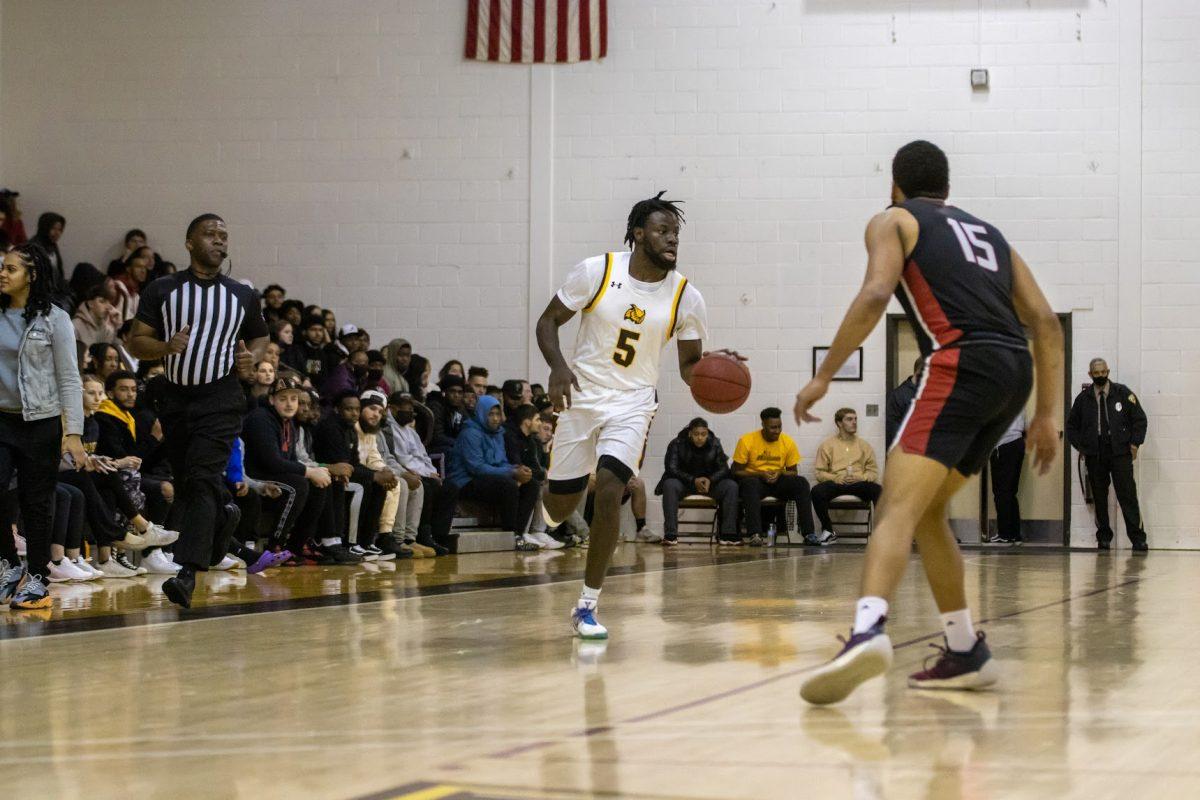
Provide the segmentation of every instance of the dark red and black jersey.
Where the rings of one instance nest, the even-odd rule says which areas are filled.
[[[923,356],[944,348],[988,344],[1027,350],[1027,341],[1012,301],[1013,273],[1010,247],[998,229],[962,210],[938,201],[911,199],[900,205],[917,219],[920,229],[917,243],[905,265],[896,294],[913,324]]]

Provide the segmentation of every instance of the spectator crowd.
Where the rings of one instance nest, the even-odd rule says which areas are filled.
[[[558,549],[586,543],[591,504],[586,502],[558,529],[548,531],[538,509],[557,418],[544,388],[519,377],[494,382],[489,369],[452,359],[436,369],[405,337],[379,344],[354,322],[339,324],[334,312],[289,296],[286,288],[272,283],[259,294],[271,341],[245,388],[245,416],[226,471],[226,557],[214,568],[248,570],[436,557],[456,551],[455,518],[471,517],[510,532],[516,550]],[[177,482],[165,455],[156,399],[165,366],[132,356],[131,332],[144,290],[153,280],[176,272],[138,228],[125,233],[117,256],[102,269],[80,262],[67,275],[59,244],[68,223],[62,214],[41,214],[34,239],[48,255],[53,273],[52,302],[70,315],[83,387],[84,464],[64,450],[55,497],[51,559],[43,572],[50,583],[177,573],[171,549],[178,534],[166,526]],[[838,433],[818,450],[816,488],[797,473],[800,456],[794,441],[783,432],[780,410],[764,409],[761,428],[739,438],[730,463],[720,440],[703,419],[694,419],[667,448],[663,478],[655,491],[663,497],[665,536],[646,527],[646,486],[635,476],[626,489],[639,541],[677,543],[679,502],[692,494],[710,497],[719,505],[718,543],[761,545],[778,504],[795,501],[800,530],[809,544],[825,545],[837,538],[826,509],[829,500],[844,493],[877,500],[879,489],[874,453],[856,434],[856,416],[847,408],[837,413]],[[12,491],[1,504],[14,535],[0,537],[0,599],[10,598],[21,575],[24,522]],[[6,250],[27,241],[15,194],[0,191],[0,243]],[[822,525],[818,532],[811,521],[813,507]]]

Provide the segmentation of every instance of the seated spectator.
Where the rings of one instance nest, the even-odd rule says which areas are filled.
[[[125,320],[119,327],[117,333],[117,339],[113,344],[117,348],[120,368],[137,373],[139,369],[139,360],[129,350],[129,341],[133,324],[133,320]]]
[[[384,370],[386,363],[386,359],[380,350],[367,350],[367,371],[364,383],[364,391],[372,390],[380,392],[385,398],[392,393],[391,386],[384,376]]]
[[[467,419],[464,409],[464,384],[462,378],[453,374],[445,376],[439,384],[441,391],[430,394],[425,404],[433,415],[433,434],[431,443],[428,449],[432,453],[448,453],[452,448]]]
[[[286,320],[277,320],[274,322],[270,323],[270,339],[272,343],[276,343],[282,351],[294,344],[294,329],[291,323]]]
[[[467,385],[470,391],[477,396],[483,396],[486,392],[488,384],[489,374],[488,370],[483,367],[473,365],[469,367],[467,375]]]
[[[309,316],[300,329],[302,334],[283,354],[282,363],[310,379],[316,388],[323,391],[325,381],[341,361],[341,356],[337,348],[328,342],[328,335],[322,319],[317,316]]]
[[[878,483],[878,470],[873,447],[857,435],[857,414],[853,408],[840,408],[835,413],[835,423],[838,433],[821,444],[818,450],[814,468],[817,484],[811,491],[812,504],[822,528],[818,538],[820,544],[827,544],[837,539],[828,511],[828,505],[836,497],[848,495],[873,503],[878,501],[883,487]]]
[[[303,311],[304,305],[298,300],[286,300],[281,303],[280,309],[279,318],[287,321],[295,327],[300,325],[303,319]]]
[[[423,503],[416,542],[439,551],[443,549],[453,550],[450,533],[458,493],[453,485],[442,480],[415,428],[415,405],[410,395],[397,392],[388,397],[388,420],[382,431],[385,441],[393,456],[405,471],[418,476],[422,484]]]
[[[323,554],[339,563],[354,563],[378,556],[373,543],[378,533],[378,526],[387,492],[395,486],[396,478],[390,471],[370,468],[362,462],[359,447],[359,420],[362,406],[356,393],[347,392],[335,398],[334,412],[318,423],[314,431],[315,458],[327,465],[334,478],[357,486],[362,495],[359,517],[353,530],[346,522],[344,506],[334,508],[335,521],[322,540],[320,550]],[[329,535],[333,531],[343,532],[344,541],[339,542]]]
[[[135,228],[126,232],[123,241],[123,248],[119,257],[110,261],[107,267],[107,276],[116,277],[124,268],[127,259],[131,253],[148,244],[148,238],[143,230]]]
[[[504,382],[501,388],[504,412],[506,417],[512,414],[519,405],[532,403],[532,396],[528,382],[518,379],[509,379]]]
[[[87,348],[98,343],[116,343],[118,329],[121,324],[120,314],[109,301],[104,285],[96,285],[86,291],[72,319],[76,339]]]
[[[420,525],[424,503],[424,488],[420,476],[407,470],[394,455],[384,429],[387,425],[387,398],[376,390],[367,390],[360,397],[360,457],[369,465],[375,464],[372,454],[378,454],[384,466],[397,477],[397,485],[388,492],[379,524],[379,532],[374,544],[383,554],[380,559],[396,556],[424,558],[447,554],[447,549],[419,543]],[[374,437],[374,444],[366,442],[367,437]]]
[[[502,430],[503,413],[499,403],[493,398],[485,397],[479,399],[474,417],[466,422],[450,454],[447,479],[458,491],[460,498],[498,506],[503,527],[514,535],[515,548],[519,550],[538,550],[540,546],[521,535],[528,525],[538,499],[538,485],[532,479],[534,474],[527,466],[508,462]]]
[[[226,485],[233,499],[225,508],[225,525],[220,535],[227,552],[220,562],[210,568],[219,571],[242,568],[252,575],[285,563],[294,557],[289,550],[259,550],[257,546],[258,528],[262,513],[262,497],[277,499],[284,494],[279,484],[257,481],[244,474],[244,441],[235,437],[225,475]]]
[[[404,338],[395,338],[385,345],[382,351],[385,361],[383,377],[393,393],[399,392],[406,393],[410,390],[405,375],[408,369],[412,353],[411,344]]]
[[[493,398],[499,401],[503,402],[505,396],[501,388],[493,385],[488,385],[485,390],[485,395]]]
[[[532,473],[532,483],[538,484],[539,506],[542,485],[546,479],[549,455],[535,433],[538,423],[536,409],[531,405],[527,404],[518,407],[513,414],[505,419],[503,426],[507,458],[510,463],[525,465]],[[531,518],[529,530],[525,533],[526,539],[533,541],[545,549],[559,549],[564,546],[562,542],[549,535],[539,512],[535,511]]]
[[[97,343],[87,348],[87,364],[84,369],[84,373],[95,375],[100,381],[107,382],[107,378],[121,367],[119,355],[116,347],[107,343]]]
[[[428,388],[431,371],[431,365],[427,359],[417,354],[411,354],[409,364],[409,368],[405,375],[406,381],[409,387],[409,393],[419,402],[424,402]]]
[[[135,567],[121,551],[114,552],[114,547],[129,550],[141,550],[151,546],[170,544],[178,535],[150,523],[141,515],[126,483],[121,480],[115,460],[96,453],[99,430],[96,414],[105,398],[104,387],[94,376],[83,376],[83,407],[85,419],[82,439],[88,460],[86,464],[76,464],[69,456],[65,456],[60,466],[58,481],[79,489],[84,497],[84,512],[97,547],[94,556],[94,568],[107,578],[133,578],[148,571]],[[77,567],[84,569],[81,557],[74,560]],[[134,530],[127,530],[126,523],[132,523]]]
[[[125,260],[124,267],[114,278],[117,294],[116,306],[122,322],[133,318],[136,314],[140,300],[140,291],[147,284],[150,270],[154,263],[154,251],[146,245],[132,252]]]
[[[695,494],[709,496],[718,503],[719,512],[718,538],[729,541],[738,539],[738,487],[729,468],[728,458],[719,439],[710,430],[705,419],[696,417],[668,445],[664,462],[664,473],[654,492],[663,496],[664,530],[664,546],[678,544],[679,501],[686,496]]]
[[[359,400],[359,416],[355,426],[359,463],[370,472],[376,495],[384,498],[377,515],[366,505],[356,527],[359,533],[358,546],[365,561],[392,560],[397,555],[390,539],[399,505],[399,496],[402,491],[407,495],[407,486],[401,491],[399,476],[389,468],[380,450],[377,436],[386,399],[379,392],[366,392],[367,401]],[[388,546],[387,551],[375,543],[381,540],[382,532],[382,539]]]
[[[338,343],[347,356],[360,351],[364,352],[369,349],[369,337],[354,324],[348,323],[341,327],[338,334]]]
[[[451,359],[444,363],[438,373],[438,379],[439,385],[448,375],[453,375],[463,379],[465,383],[466,376],[465,369],[461,361],[455,359]]]
[[[304,403],[311,411],[312,403],[308,393],[294,378],[279,378],[272,387],[267,404],[251,411],[244,422],[242,436],[245,443],[245,471],[248,478],[285,485],[291,489],[288,500],[279,511],[279,521],[268,541],[268,550],[287,549],[292,555],[291,564],[299,563],[305,544],[319,536],[321,522],[327,503],[343,503],[342,485],[333,486],[331,471],[313,462],[306,463],[302,458],[301,446],[307,439],[296,416]]]
[[[39,217],[35,234],[33,240],[42,246],[49,258],[53,273],[54,293],[64,291],[67,284],[64,272],[65,264],[57,244],[65,228],[65,218],[60,214],[51,211],[43,213]]]
[[[365,388],[368,366],[368,357],[365,350],[356,350],[349,355],[345,361],[335,367],[323,385],[322,392],[330,401],[339,396],[352,393],[357,397]]]
[[[270,393],[275,384],[276,376],[275,368],[268,359],[258,362],[255,368],[255,375],[253,383],[249,385],[247,392],[248,410],[251,410],[261,404],[260,401],[264,400]]]
[[[338,330],[338,325],[335,313],[329,309],[322,309],[320,313],[327,332],[327,341],[330,343],[336,343],[336,334]]]
[[[814,543],[809,483],[797,472],[801,457],[793,439],[782,431],[782,412],[777,408],[766,408],[760,414],[762,429],[744,435],[740,438],[735,449],[732,471],[739,484],[739,493],[745,519],[745,527],[750,546],[762,546],[764,533],[761,502],[764,497],[772,496],[785,505],[790,501],[796,502],[798,521],[806,542]],[[741,538],[724,538],[727,534],[718,539],[719,544],[741,545]]]
[[[286,290],[281,286],[277,284],[270,284],[263,291],[262,296],[264,317],[269,324],[279,320],[281,316],[281,308],[286,296]]]
[[[68,283],[69,292],[76,305],[82,302],[88,291],[97,286],[105,287],[105,295],[111,304],[115,297],[115,286],[92,263],[81,262],[76,264]]]
[[[282,350],[279,344],[275,342],[268,342],[264,350],[264,355],[263,360],[271,365],[278,373],[280,369],[282,356]],[[296,371],[285,367],[288,371],[300,375]]]

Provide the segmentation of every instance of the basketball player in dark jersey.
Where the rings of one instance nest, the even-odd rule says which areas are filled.
[[[1052,415],[1062,399],[1063,331],[1027,266],[995,227],[947,203],[950,170],[945,153],[929,142],[915,141],[898,150],[893,162],[892,206],[869,221],[866,231],[868,265],[863,287],[847,312],[820,370],[796,396],[796,422],[818,422],[809,409],[826,394],[831,378],[874,328],[895,292],[916,331],[925,364],[919,386],[889,453],[877,521],[867,548],[861,591],[850,637],[836,658],[807,674],[800,695],[811,704],[839,702],[863,682],[886,671],[892,660],[892,645],[884,630],[889,602],[905,572],[914,536],[944,625],[947,643],[935,665],[909,677],[910,687],[975,690],[994,683],[998,677],[983,634],[974,632],[964,590],[962,557],[948,523],[947,503],[969,477],[981,470],[994,446],[1028,399],[1036,365],[1037,406],[1026,436],[1039,475],[1048,472],[1059,443]],[[1023,325],[1033,338],[1032,360]]]

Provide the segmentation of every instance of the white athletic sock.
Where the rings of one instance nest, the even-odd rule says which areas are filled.
[[[961,610],[940,614],[949,648],[953,651],[962,653],[971,651],[976,643],[976,636],[973,626],[969,609]]]
[[[883,598],[874,596],[867,596],[859,599],[857,603],[854,625],[852,633],[857,634],[866,632],[887,615],[889,606],[887,601]]]
[[[591,609],[595,609],[598,604],[598,600],[601,590],[589,587],[585,584],[583,587],[578,603],[578,607],[585,607]]]

